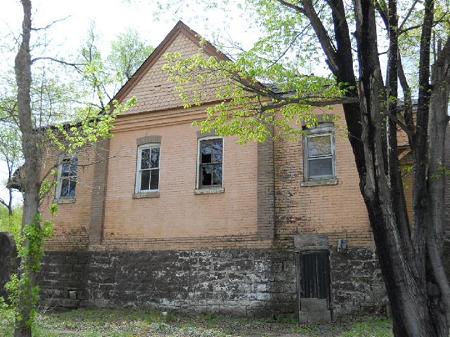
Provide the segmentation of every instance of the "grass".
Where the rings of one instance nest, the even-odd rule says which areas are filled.
[[[373,319],[373,320],[362,322],[358,322],[352,325],[351,329],[343,333],[340,337],[393,337],[391,324],[388,320],[382,319]]]
[[[392,337],[390,322],[386,319],[376,318],[367,318],[352,322],[315,325],[299,325],[291,320],[280,321],[243,318],[233,318],[216,315],[200,315],[194,316],[170,313],[166,314],[156,311],[116,309],[80,309],[71,311],[58,313],[42,313],[38,316],[33,336],[38,337],[239,337],[358,337]],[[0,337],[13,337],[13,322],[11,310],[0,309]]]

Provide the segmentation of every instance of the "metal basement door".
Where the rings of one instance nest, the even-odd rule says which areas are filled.
[[[297,278],[298,300],[299,318],[300,322],[305,322],[328,321],[331,319],[330,304],[330,271],[329,250],[323,250],[321,251],[309,251],[299,253],[297,257]]]

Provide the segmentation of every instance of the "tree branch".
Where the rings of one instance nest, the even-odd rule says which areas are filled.
[[[51,57],[38,57],[31,60],[31,63],[42,60],[47,60],[51,61],[64,65],[74,67],[77,71],[81,72],[81,70],[79,67],[79,66],[83,66],[87,64],[81,63],[77,63],[69,62]]]
[[[60,22],[64,21],[70,17],[71,17],[70,15],[60,19],[57,19],[51,22],[45,26],[43,27],[33,28],[32,26],[31,30],[34,31],[46,30],[48,29],[55,24]]]
[[[448,13],[444,13],[439,19],[433,21],[431,25],[431,27],[435,27],[437,25],[441,23],[444,23],[448,21],[446,17],[448,16]],[[399,29],[399,35],[415,29],[418,29],[423,27],[423,22],[422,24],[414,25],[403,29]]]
[[[296,4],[294,4],[290,2],[283,0],[278,0],[279,3],[285,6],[298,12],[306,15],[305,9],[302,7]]]
[[[295,11],[308,17],[309,21],[315,32],[318,38],[324,52],[327,57],[327,63],[332,73],[336,75],[339,69],[337,64],[336,49],[329,35],[320,18],[314,8],[314,6],[311,0],[303,0],[303,7],[284,0],[276,0],[281,4]]]
[[[338,104],[348,104],[357,102],[357,98],[346,97],[331,99],[325,99],[318,97],[306,97],[302,98],[288,98],[280,102],[267,104],[261,107],[261,111],[265,111],[270,110],[282,108],[284,106],[292,104],[297,104],[308,105],[317,107],[321,107],[333,105]]]
[[[308,24],[298,33],[297,33],[286,48],[277,58],[277,59],[272,62],[269,66],[270,67],[271,67],[279,62],[278,61],[286,55],[286,54],[292,47],[297,40],[297,39],[312,25]]]
[[[407,13],[401,24],[399,26],[399,31],[401,31],[404,25],[407,21],[412,13],[416,5],[419,1],[420,0],[414,0],[413,4],[412,4]]]
[[[9,206],[1,197],[0,200],[0,204],[2,204],[4,206],[9,210]]]
[[[411,89],[409,86],[403,67],[401,55],[399,50],[397,50],[397,59],[396,63],[397,70],[396,70],[399,81],[403,91],[404,99],[404,107],[403,112],[405,123],[401,123],[396,116],[392,116],[392,118],[395,118],[396,122],[407,134],[409,143],[411,148],[413,148],[414,144],[415,127],[414,126],[412,108],[412,100]],[[386,5],[384,2],[377,1],[375,4],[377,10],[384,23],[386,29],[389,33],[391,31],[390,26]],[[387,51],[387,54],[391,52],[390,47]],[[400,122],[402,125],[401,127]]]

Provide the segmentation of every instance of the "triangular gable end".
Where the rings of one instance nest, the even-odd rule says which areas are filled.
[[[219,51],[211,44],[203,40],[201,36],[191,29],[180,20],[164,39],[132,76],[117,93],[113,99],[124,101],[134,96],[136,97],[139,103],[125,114],[163,110],[183,106],[175,89],[175,85],[167,80],[167,75],[161,68],[164,63],[163,55],[167,52],[180,52],[185,55],[192,55],[198,52],[200,48],[208,55],[214,56],[224,60],[229,60],[224,54]]]

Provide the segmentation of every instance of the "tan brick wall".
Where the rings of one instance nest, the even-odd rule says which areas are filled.
[[[46,197],[41,207],[41,209],[44,219],[48,219],[53,221],[55,230],[55,234],[47,244],[47,249],[52,250],[73,250],[86,249],[88,246],[88,234],[91,218],[92,192],[94,186],[95,152],[95,147],[89,146],[77,155],[79,164],[75,199],[74,202],[64,203],[58,203],[58,213],[52,217],[49,211],[50,205],[55,201],[55,193],[56,187],[52,189],[51,193]],[[44,162],[44,174],[54,167],[58,160],[58,153],[55,151],[49,151]],[[52,180],[53,176],[48,176]]]
[[[129,129],[126,123],[117,126],[114,136],[110,142],[110,159],[108,171],[104,231],[104,244],[114,244],[125,245],[128,250],[134,245],[142,245],[145,241],[154,247],[154,241],[160,240],[181,242],[192,238],[244,236],[255,236],[257,229],[257,144],[239,145],[234,138],[224,138],[223,184],[225,193],[198,195],[194,194],[196,182],[197,148],[197,129],[182,119],[178,123],[173,119],[170,125],[162,126],[158,124],[163,118],[155,118],[158,122],[156,127],[149,125],[140,130]],[[161,136],[160,181],[160,194],[158,198],[150,198],[134,199],[137,145],[136,140],[140,138],[154,135]],[[215,245],[207,240],[205,246]]]
[[[319,233],[329,235],[329,244],[336,245],[338,239],[347,239],[350,246],[372,246],[372,235],[370,230],[367,212],[359,188],[359,179],[354,161],[353,153],[347,137],[342,107],[337,105],[333,110],[339,117],[336,122],[336,172],[338,181],[338,185],[320,186],[300,186],[304,179],[303,172],[303,139],[297,142],[275,141],[275,164],[276,235],[277,245],[288,247],[292,246],[292,235],[299,233]],[[327,109],[326,113],[331,113]]]
[[[91,207],[89,231],[89,245],[101,243],[103,236],[103,226],[104,220],[105,202],[107,183],[107,178],[109,159],[109,150],[110,140],[106,139],[97,143],[92,147],[95,152],[95,159],[92,186]]]
[[[366,210],[359,191],[358,178],[351,149],[346,136],[343,117],[338,119],[336,133],[336,170],[339,184],[331,186],[303,187],[303,151],[302,140],[297,142],[275,141],[275,143],[238,145],[235,138],[225,138],[224,143],[224,193],[201,195],[195,195],[197,150],[197,129],[192,126],[192,120],[203,119],[205,107],[200,107],[188,110],[178,109],[120,117],[116,125],[113,138],[109,141],[109,152],[103,153],[96,147],[90,148],[90,160],[98,163],[80,171],[80,182],[77,188],[77,199],[75,204],[62,204],[57,219],[57,235],[49,246],[53,249],[66,249],[65,241],[76,248],[75,242],[87,244],[89,230],[91,236],[90,249],[101,250],[146,250],[219,248],[271,248],[275,234],[275,247],[292,247],[293,234],[311,232],[327,234],[334,246],[339,238],[347,239],[350,246],[372,246],[372,240]],[[160,198],[134,199],[137,140],[157,135],[161,140]],[[341,116],[343,110],[337,106],[334,111]],[[99,157],[110,158],[107,166]],[[103,143],[101,148],[104,152],[108,147]],[[94,170],[97,175],[94,181]]]

